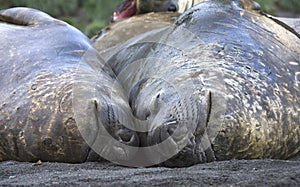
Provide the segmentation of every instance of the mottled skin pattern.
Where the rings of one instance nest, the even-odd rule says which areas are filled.
[[[266,14],[262,12],[260,5],[256,2],[251,0],[239,0],[235,2],[237,2],[239,6],[246,10],[251,11],[258,11],[274,20],[275,21],[279,24],[285,27],[287,28],[285,29],[291,30],[291,29],[298,33],[300,33],[300,19],[294,18],[275,17],[271,15],[266,15]],[[177,11],[180,13],[182,13],[192,7],[198,4],[210,0],[176,0],[178,1],[173,3],[177,4]],[[218,0],[217,1],[229,2],[232,0]],[[156,11],[155,8],[154,11]],[[300,36],[299,34],[298,37]],[[170,1],[172,0],[168,0]]]
[[[189,126],[196,126],[188,145],[177,155],[162,164],[166,166],[185,166],[217,160],[267,158],[288,159],[300,151],[300,119],[299,115],[300,95],[299,91],[300,67],[300,42],[297,36],[268,18],[259,14],[242,9],[237,1],[211,1],[199,4],[182,15],[173,26],[151,31],[107,50],[102,55],[108,66],[99,58],[88,39],[78,31],[63,23],[37,11],[25,9],[12,9],[0,12],[0,32],[1,60],[0,69],[1,83],[0,114],[0,160],[41,161],[80,162],[94,159],[87,143],[92,145],[99,132],[97,128],[100,121],[117,140],[136,147],[154,145],[163,141],[169,136],[173,135],[174,148],[181,140],[181,136],[176,136],[175,127],[184,133]],[[153,130],[147,133],[135,133],[123,127],[124,120],[137,126],[148,125]],[[86,144],[82,138],[75,123],[97,129],[85,132],[91,137]],[[129,153],[120,151],[120,157],[135,158]],[[88,58],[84,58],[85,53],[89,53]],[[14,36],[23,36],[16,40]],[[84,122],[79,119],[89,119]]]
[[[0,31],[2,36],[0,41],[1,45],[1,61],[0,65],[1,69],[1,81],[0,85],[1,89],[0,108],[0,160],[21,160],[36,161],[40,159],[47,160],[73,162],[79,160],[85,161],[83,153],[88,151],[88,147],[84,142],[77,131],[71,108],[72,78],[74,69],[72,64],[80,58],[80,51],[84,51],[88,49],[90,45],[85,37],[61,21],[55,20],[47,15],[37,11],[19,9],[21,10],[10,10],[1,12],[1,16]],[[60,41],[55,40],[54,35],[60,35],[65,37],[59,37]],[[52,50],[48,49],[52,46]]]
[[[165,27],[173,24],[180,14],[179,13],[163,12],[157,13],[152,13],[140,15],[135,16],[130,19],[126,19],[122,21],[114,23],[101,30],[99,33],[92,38],[92,41],[95,45],[98,51],[103,51],[107,49],[118,45],[125,42],[133,37],[144,33],[149,31]],[[128,27],[137,28],[135,29],[128,29]]]
[[[87,160],[92,160],[93,154],[79,132],[74,118],[73,103],[73,85],[77,83],[86,86],[81,89],[96,89],[101,97],[105,97],[105,93],[111,90],[107,87],[113,83],[115,79],[113,72],[109,69],[104,67],[103,62],[97,57],[97,53],[92,46],[88,38],[76,29],[37,10],[21,8],[4,10],[0,12],[0,31],[1,35],[0,44],[0,54],[1,58],[0,69],[1,88],[0,95],[0,161],[7,160],[34,161],[83,162]],[[88,50],[90,62],[95,61],[96,64],[100,64],[100,68],[91,68],[91,66],[83,56]],[[88,83],[76,78],[77,71],[84,74],[90,79]],[[89,98],[93,107],[98,97]],[[88,87],[89,82],[94,83],[95,87]],[[119,101],[110,101],[117,104]]]
[[[300,44],[299,37],[282,26],[253,9],[245,10],[241,5],[240,1],[212,1],[202,3],[184,13],[175,24],[174,32],[170,33],[169,40],[163,39],[158,41],[165,42],[171,41],[181,50],[177,51],[163,46],[154,46],[148,42],[149,38],[159,38],[169,29],[152,30],[144,35],[133,38],[128,42],[119,46],[120,50],[116,55],[111,54],[118,50],[114,47],[110,53],[108,48],[103,55],[107,55],[107,59],[124,87],[128,95],[134,95],[130,100],[135,116],[140,119],[145,119],[144,113],[151,108],[153,100],[162,92],[170,97],[173,93],[168,93],[168,87],[162,82],[158,83],[146,78],[151,76],[163,77],[176,86],[193,84],[195,93],[199,92],[200,101],[195,101],[196,111],[210,111],[210,114],[203,115],[199,113],[193,115],[191,111],[181,111],[181,114],[194,116],[191,120],[198,119],[198,130],[190,144],[175,157],[163,164],[170,166],[184,166],[214,160],[267,158],[288,159],[300,151],[300,122],[299,113],[300,95],[299,91],[300,53]],[[206,141],[200,138],[203,134],[203,121],[208,121],[204,126],[209,126],[210,121],[214,122],[214,111],[216,115],[225,100],[226,108],[218,134],[214,140],[208,132]],[[156,142],[160,142],[164,139],[162,134],[169,133],[162,129],[174,129],[163,123],[162,128],[148,134],[147,142],[149,146]],[[183,28],[187,29],[198,37],[200,43],[195,47],[189,48],[193,40],[182,34],[175,34]],[[146,60],[140,65],[129,66],[140,58],[153,58],[172,59],[164,64],[160,61],[156,62]],[[222,75],[220,82],[224,81],[222,85],[208,86],[215,84],[210,82],[214,75]],[[166,108],[159,109],[161,113],[165,110],[173,111],[170,106],[176,107],[178,100],[167,104]],[[193,94],[184,99],[187,106],[192,102],[185,101],[194,97]],[[207,143],[212,145],[205,150],[202,149]],[[101,39],[94,43],[101,46]],[[136,29],[128,26],[127,31]],[[179,115],[177,121],[183,121]],[[149,113],[160,114],[151,110]],[[140,89],[135,89],[138,84]],[[140,142],[146,142],[141,138]],[[179,39],[184,36],[188,38]],[[128,72],[130,68],[130,78]]]
[[[168,26],[174,23],[175,20],[184,12],[190,8],[198,4],[210,0],[164,0],[158,1],[139,0],[137,3],[137,10],[141,10],[143,11],[138,11],[137,15],[128,19],[126,19],[120,22],[114,23],[101,30],[101,31],[92,38],[92,41],[95,45],[98,51],[107,51],[107,49],[118,45],[140,34],[150,31]],[[287,29],[295,33],[299,38],[300,28],[300,19],[292,18],[276,17],[263,13],[259,4],[253,1],[249,0],[239,0],[235,1],[239,6],[246,10],[259,13],[272,19],[279,24],[283,26]],[[176,5],[176,10],[174,13],[168,12],[163,12],[167,10],[164,8],[166,4],[172,4]],[[229,2],[232,0],[216,0],[222,2]]]
[[[240,9],[236,9],[235,5],[228,5],[218,10],[222,4],[215,3],[212,7],[208,3],[193,9],[193,15],[185,15],[176,24],[181,24],[185,23],[188,29],[199,36],[206,43],[218,42],[214,47],[214,57],[224,60],[222,64],[217,67],[224,73],[225,79],[227,100],[228,106],[222,128],[213,145],[217,160],[221,160],[231,158],[289,158],[300,150],[299,143],[300,132],[299,125],[299,105],[300,97],[299,87],[300,55],[299,50],[300,42],[298,37],[284,28],[265,17],[253,12],[248,12]],[[190,19],[194,16],[201,18],[196,21],[202,24],[200,27]],[[212,15],[207,19],[201,19],[205,15]],[[235,24],[238,18],[240,24]],[[201,11],[210,6],[205,12]],[[217,11],[217,15],[212,12]]]
[[[194,6],[200,3],[208,1],[212,1],[210,0],[161,0],[157,1],[149,0],[138,0],[136,6],[137,4],[137,14],[143,14],[151,12],[163,12],[168,10],[169,11],[181,13],[185,12],[185,11]],[[276,21],[280,24],[284,26],[289,25],[287,26],[291,27],[286,29],[293,29],[298,33],[300,33],[300,19],[293,18],[275,17],[271,15],[265,15]],[[259,4],[254,1],[250,0],[235,0],[236,3],[241,7],[246,10],[251,11],[259,11],[263,14],[265,13],[261,12],[261,8]],[[222,2],[227,3],[233,0],[215,0]],[[175,9],[173,8],[169,10],[167,5],[171,5],[176,7]]]

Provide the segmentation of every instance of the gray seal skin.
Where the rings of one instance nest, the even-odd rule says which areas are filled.
[[[0,12],[1,50],[1,85],[0,116],[0,160],[80,162],[98,159],[90,149],[97,144],[97,135],[101,133],[99,124],[103,124],[113,137],[124,144],[134,147],[148,147],[157,145],[170,139],[170,146],[157,148],[180,152],[172,158],[160,164],[166,166],[185,166],[218,160],[266,158],[287,159],[298,153],[300,149],[299,104],[300,41],[296,35],[272,20],[256,12],[243,9],[238,1],[208,1],[200,4],[185,12],[173,25],[154,30],[130,39],[126,42],[116,46],[102,54],[104,61],[99,57],[87,38],[75,29],[38,11],[30,9],[12,9]],[[140,131],[135,132],[125,128],[123,122],[132,123],[134,127],[145,126],[151,131],[146,132]],[[122,147],[116,156],[126,157],[134,163],[136,157]],[[153,154],[145,154],[142,161],[152,164]],[[15,36],[24,36],[16,40]]]
[[[103,29],[93,37],[91,39],[94,44],[95,48],[99,51],[105,51],[110,48],[115,47],[138,35],[142,34],[149,31],[159,29],[164,27],[169,26],[174,23],[179,16],[179,13],[163,12],[156,13],[151,13],[134,16],[129,19],[125,19],[121,21],[113,23]]]
[[[129,103],[136,118],[146,121],[148,125],[153,127],[153,131],[140,135],[141,146],[149,146],[163,142],[166,138],[175,133],[174,129],[195,124],[197,128],[190,139],[189,144],[175,156],[161,165],[168,166],[186,166],[209,161],[235,159],[261,159],[266,158],[287,159],[300,152],[300,117],[299,113],[300,99],[299,85],[300,61],[300,40],[297,34],[289,30],[265,16],[254,10],[247,10],[242,7],[240,1],[206,1],[195,6],[183,14],[172,27],[152,31],[131,39],[126,43],[103,54],[123,86],[129,98]],[[178,145],[181,139],[175,135],[173,139]]]
[[[93,48],[89,39],[78,30],[61,21],[57,20],[42,12],[27,8],[14,8],[0,11],[0,31],[1,35],[0,44],[0,89],[0,161],[8,160],[29,161],[35,162],[39,160],[46,161],[69,162],[82,162],[101,158],[90,149],[90,147],[82,137],[75,119],[75,115],[79,115],[78,119],[83,116],[90,115],[90,121],[85,121],[86,125],[92,124],[100,113],[104,116],[109,114],[104,111],[111,106],[107,103],[114,103],[121,108],[122,93],[116,102],[107,95],[112,91],[108,86],[115,82],[114,74],[97,55],[97,51]],[[74,85],[78,85],[83,90],[96,90],[96,94],[85,98],[90,107],[90,111],[85,111],[81,114],[73,110],[74,106],[80,108],[80,100],[74,99],[75,92]],[[119,132],[115,137],[120,139],[131,132],[122,130],[122,128],[115,127],[115,122],[111,121],[102,123],[111,125],[106,127],[111,133]],[[138,139],[130,139],[126,142],[131,142],[138,145]],[[123,93],[115,85],[114,90]],[[82,75],[86,78],[81,78],[76,75]],[[110,117],[102,117],[103,121]]]
[[[276,17],[269,15],[268,15],[270,18],[276,21],[282,22],[283,23],[287,25],[291,28],[295,30],[294,31],[300,34],[300,18],[288,18],[280,17]]]
[[[209,0],[193,0],[189,1],[185,0],[180,1],[167,0],[156,2],[156,6],[153,7],[153,4],[148,1],[141,0],[142,3],[137,3],[136,9],[140,10],[142,5],[145,9],[145,10],[132,17],[113,23],[101,30],[93,37],[91,39],[94,44],[96,49],[101,52],[105,52],[111,50],[112,47],[117,46],[134,37],[143,33],[168,26],[172,25],[179,16],[185,11],[195,5]],[[241,7],[246,10],[251,11],[256,11],[268,17],[292,32],[299,36],[300,30],[300,19],[294,18],[275,17],[271,15],[266,14],[262,12],[259,4],[253,1],[247,0],[243,0],[238,2]],[[160,12],[165,3],[172,3],[176,4],[177,8],[177,12]]]

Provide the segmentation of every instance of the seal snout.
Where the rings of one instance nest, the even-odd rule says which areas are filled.
[[[115,134],[115,136],[118,141],[123,143],[124,144],[131,146],[138,147],[139,145],[139,139],[136,133],[128,129],[122,128],[124,129],[119,129]]]
[[[171,12],[177,12],[178,11],[178,7],[175,5],[177,4],[175,4],[171,2],[170,2],[168,6],[167,10]]]

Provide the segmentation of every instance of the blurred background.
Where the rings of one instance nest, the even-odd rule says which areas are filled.
[[[123,1],[121,0],[0,0],[0,9],[4,9],[12,7],[21,6],[30,7],[38,9],[43,11],[49,14],[54,17],[65,21],[76,27],[90,37],[94,35],[98,31],[109,23],[112,14],[117,5]],[[291,17],[300,17],[300,0],[257,0],[257,1],[267,13],[278,16]]]

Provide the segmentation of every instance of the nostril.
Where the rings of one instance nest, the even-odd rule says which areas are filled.
[[[130,141],[132,137],[132,135],[130,133],[126,132],[123,131],[125,130],[119,130],[116,134],[119,140],[121,140],[123,142],[130,142]]]
[[[176,126],[169,126],[167,129],[168,134],[169,134],[171,137],[176,129]]]
[[[148,146],[156,145],[157,144],[161,143],[170,137],[173,136],[178,126],[178,122],[176,121],[170,121],[154,129],[149,133],[147,139],[148,137]],[[177,140],[176,134],[175,136],[171,138]]]
[[[165,140],[166,139],[173,135],[178,126],[177,121],[171,121],[169,122],[165,125],[164,126],[162,131],[160,132],[162,133],[161,136],[162,138],[163,136]]]
[[[116,132],[116,136],[118,140],[128,145],[134,146],[138,146],[138,140],[135,133],[130,131],[126,129],[121,129]]]
[[[157,94],[156,98],[159,99],[160,98],[160,94],[161,93]]]
[[[168,7],[168,11],[176,12],[177,10],[177,9],[176,5],[172,4],[171,3]]]
[[[145,118],[146,120],[150,117],[151,113],[148,109],[145,113]]]

